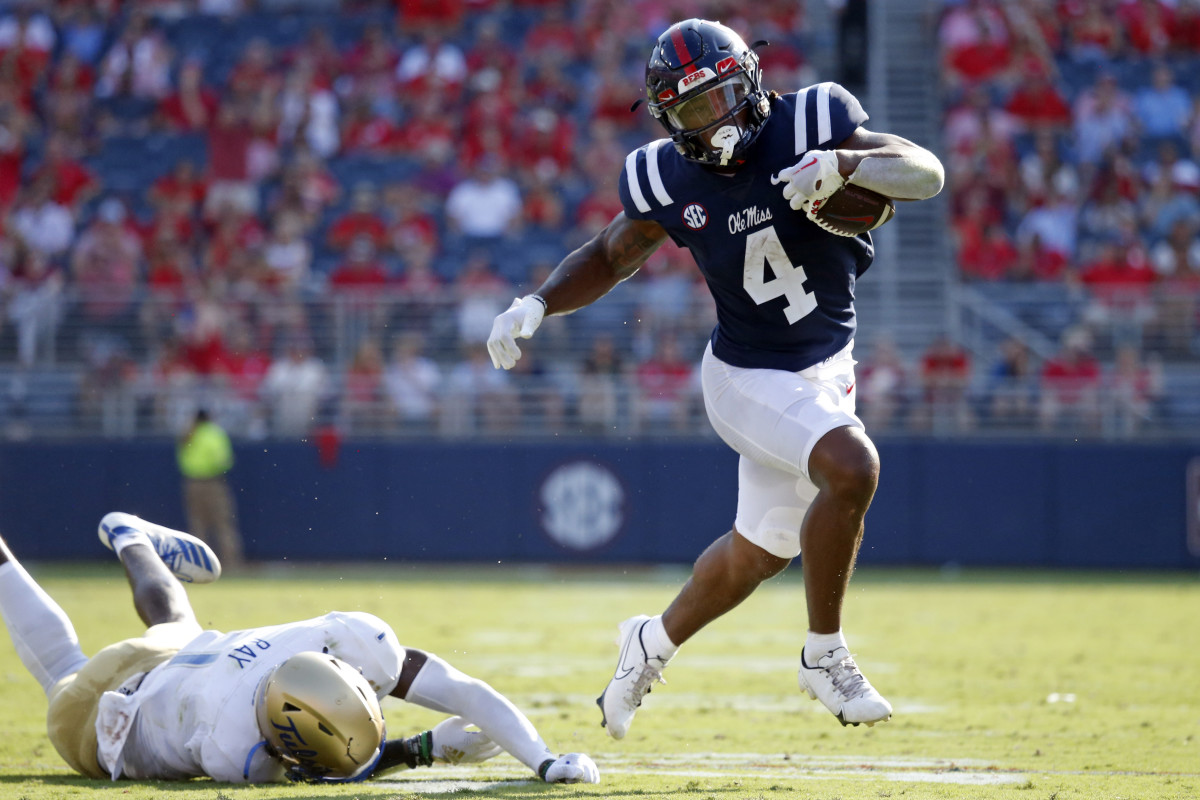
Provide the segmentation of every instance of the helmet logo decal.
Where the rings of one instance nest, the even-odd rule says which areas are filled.
[[[678,92],[682,94],[689,89],[700,84],[716,78],[718,76],[711,69],[705,67],[698,70],[691,72],[679,80],[678,87]]]
[[[678,96],[674,90],[670,89],[666,89],[658,94],[658,102],[665,103],[677,99]]]
[[[318,751],[310,748],[298,729],[295,720],[290,716],[286,716],[288,725],[283,725],[272,719],[271,723],[276,730],[279,742],[284,748],[287,754],[293,757],[310,776],[317,777],[330,773],[330,769],[316,760],[320,755]]]
[[[718,75],[724,75],[738,67],[739,61],[735,58],[731,56],[721,60],[716,66]]]
[[[685,224],[693,230],[700,230],[704,228],[708,221],[708,214],[704,207],[698,203],[691,203],[684,208],[682,212],[682,218]]]

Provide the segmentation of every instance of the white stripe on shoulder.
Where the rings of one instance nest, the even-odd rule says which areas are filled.
[[[818,146],[827,143],[832,136],[831,125],[830,94],[832,83],[827,82],[817,85],[817,98],[816,102],[818,133]]]
[[[643,213],[648,213],[652,208],[646,200],[640,185],[637,169],[637,156],[640,148],[629,153],[625,161],[625,168],[628,186],[632,198],[638,210]]]
[[[808,87],[796,94],[794,122],[795,132],[795,155],[800,156],[809,149],[807,138],[807,124],[806,113],[807,95],[812,87]]]
[[[659,170],[658,155],[659,149],[668,139],[658,139],[646,146],[647,170],[651,188],[655,197],[663,207],[673,204],[673,200],[667,191]]]

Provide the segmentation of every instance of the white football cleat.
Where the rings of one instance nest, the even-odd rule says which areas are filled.
[[[839,647],[822,656],[815,667],[810,667],[804,662],[803,651],[799,673],[799,686],[806,690],[812,699],[818,699],[836,716],[843,726],[865,723],[869,728],[878,722],[890,720],[892,713],[892,708],[889,702],[876,691],[862,674],[846,647]]]
[[[110,512],[103,517],[98,528],[99,539],[104,545],[115,552],[114,539],[137,530],[147,535],[155,551],[178,580],[188,583],[211,583],[221,576],[221,565],[216,555],[204,541],[190,534],[161,526],[124,512]]]
[[[649,693],[653,683],[666,683],[660,672],[667,664],[667,660],[647,654],[642,638],[643,627],[651,618],[643,614],[630,618],[619,625],[620,633],[616,641],[620,648],[618,663],[613,677],[596,702],[602,712],[602,725],[613,739],[621,739],[625,736],[644,696]]]

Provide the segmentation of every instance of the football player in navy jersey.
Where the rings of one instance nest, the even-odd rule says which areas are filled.
[[[857,668],[842,632],[842,607],[879,473],[878,454],[855,413],[852,347],[855,332],[854,285],[874,257],[870,234],[843,236],[822,224],[815,214],[823,202],[847,181],[900,201],[933,197],[943,186],[943,169],[934,154],[900,137],[866,130],[867,115],[854,97],[838,84],[822,83],[785,96],[763,90],[757,56],[734,31],[718,23],[692,18],[672,26],[657,39],[645,70],[648,107],[670,135],[629,153],[619,180],[623,209],[598,236],[565,258],[536,292],[517,300],[495,320],[488,347],[496,368],[511,368],[521,355],[514,339],[531,337],[546,314],[567,314],[597,300],[636,271],[667,237],[691,251],[716,302],[718,322],[703,356],[701,372],[706,411],[716,431],[740,454],[738,503],[733,528],[703,551],[688,582],[661,616],[635,616],[620,625],[618,666],[598,702],[608,734],[619,739],[626,734],[639,705],[679,647],[709,622],[733,608],[802,551],[809,631],[800,655],[799,685],[847,725],[889,720],[893,709]]]

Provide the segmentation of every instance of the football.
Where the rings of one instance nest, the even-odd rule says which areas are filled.
[[[863,187],[848,183],[827,198],[812,215],[816,223],[829,232],[844,236],[854,236],[877,228],[889,221],[895,215],[895,205],[892,199]]]

